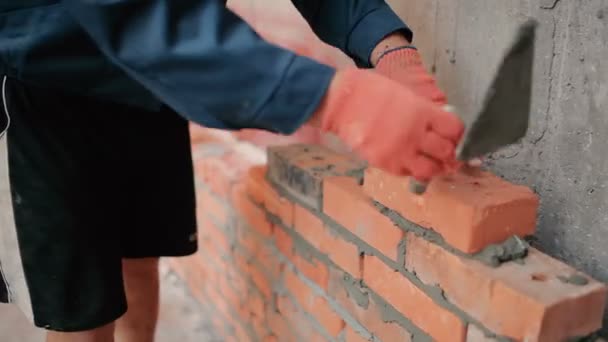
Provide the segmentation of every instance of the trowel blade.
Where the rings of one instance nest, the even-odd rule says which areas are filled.
[[[511,46],[507,51],[490,87],[487,92],[481,109],[467,130],[458,151],[457,156],[459,160],[470,160],[494,152],[502,147],[515,143],[525,135],[528,128],[530,112],[532,87],[532,78],[536,31],[537,23],[533,18],[521,25]]]

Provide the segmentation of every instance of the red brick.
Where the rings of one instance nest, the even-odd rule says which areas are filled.
[[[268,301],[272,295],[272,289],[271,285],[269,281],[262,271],[262,270],[255,266],[252,262],[248,262],[240,253],[237,253],[236,258],[236,267],[242,272],[248,275],[256,286]]]
[[[333,310],[330,305],[324,297],[315,296],[313,303],[306,308],[308,312],[312,314],[331,336],[336,337],[343,329],[345,324],[341,317]]]
[[[285,317],[287,318],[288,317],[295,316],[299,313],[295,305],[292,301],[292,299],[286,296],[281,295],[277,297],[277,308],[280,313]]]
[[[316,330],[309,329],[307,332],[307,334],[305,336],[305,340],[308,341],[317,341],[321,342],[324,341],[328,341],[326,337],[318,331]]]
[[[382,341],[400,341],[407,342],[411,341],[411,335],[407,330],[396,323],[390,323],[382,321],[382,314],[377,304],[372,301],[364,317],[363,324],[371,333]]]
[[[293,251],[293,244],[292,237],[280,227],[275,227],[273,232],[275,240],[275,243],[277,247],[284,255],[288,257],[292,255]]]
[[[362,266],[361,259],[358,248],[353,244],[339,237],[331,237],[333,238],[328,238],[322,247],[322,251],[327,254],[334,263],[347,272],[356,278],[362,278],[361,270]]]
[[[304,310],[311,314],[326,330],[331,336],[337,336],[342,330],[344,326],[344,323],[342,319],[329,305],[325,299],[315,294],[297,275],[292,272],[285,272],[285,285],[290,292],[295,296],[298,302]]]
[[[208,238],[201,239],[199,242],[199,247],[204,250],[204,252],[200,251],[199,251],[201,255],[215,259],[219,259],[218,255],[217,257],[217,253],[218,253],[213,244],[213,240],[207,237]]]
[[[272,334],[274,335],[269,335],[264,337],[263,340],[263,342],[279,342],[279,340],[276,335]]]
[[[263,337],[267,335],[267,330],[268,330],[265,325],[264,317],[260,317],[255,315],[252,315],[250,319],[246,322],[250,323],[254,330],[257,338],[256,341],[260,341]]]
[[[217,284],[213,284],[216,289],[220,289],[222,290],[217,292],[221,292],[223,298],[222,299],[226,304],[234,309],[238,309],[242,304],[245,300],[242,295],[234,290],[225,279],[225,277],[220,274],[216,277],[220,280]]]
[[[247,188],[250,195],[254,201],[262,205],[271,213],[279,217],[284,224],[290,227],[293,223],[293,203],[282,197],[267,183],[265,176],[267,168],[263,166],[258,166],[250,168],[247,179]]]
[[[498,342],[498,340],[494,338],[485,336],[485,333],[475,326],[471,324],[469,324],[467,330],[467,335],[466,342]]]
[[[368,340],[364,338],[356,332],[350,327],[347,327],[345,331],[345,341],[350,342],[367,342]],[[399,341],[397,340],[392,340],[395,341]]]
[[[230,310],[224,298],[215,288],[211,286],[207,286],[206,288],[208,296],[213,305],[223,317],[232,322],[234,317],[231,315]]]
[[[244,253],[257,261],[263,268],[270,280],[277,280],[280,272],[280,262],[277,253],[271,247],[272,240],[252,233],[250,226],[242,224],[236,224],[236,230],[237,240],[241,246],[236,246],[236,248],[242,248]]]
[[[197,210],[203,212],[212,217],[221,225],[224,225],[228,223],[229,217],[228,209],[226,203],[222,203],[220,199],[217,198],[208,191],[197,191]]]
[[[600,329],[606,296],[606,286],[587,277],[589,283],[585,286],[576,286],[559,281],[559,277],[567,277],[573,274],[580,274],[576,270],[534,249],[530,249],[524,265],[511,262],[496,268],[490,267],[474,260],[459,257],[413,234],[408,234],[406,250],[406,268],[417,275],[426,284],[438,284],[444,291],[447,298],[493,331],[518,340],[559,341],[569,337],[586,335]]]
[[[251,321],[251,317],[252,315],[249,311],[247,307],[244,304],[237,307],[236,308],[237,313],[241,320],[246,321]]]
[[[411,335],[407,330],[396,323],[385,322],[379,306],[374,302],[372,298],[368,297],[368,302],[366,308],[360,306],[350,297],[343,284],[343,273],[332,269],[330,272],[330,282],[328,291],[329,295],[339,303],[341,307],[348,311],[360,323],[365,327],[367,331],[371,333],[382,341],[402,341],[406,342],[411,340]]]
[[[230,169],[222,159],[218,157],[208,157],[194,162],[194,168],[196,177],[201,181],[213,192],[219,196],[227,198],[229,197],[230,191],[236,177],[234,171]]]
[[[313,301],[314,294],[310,288],[299,279],[297,275],[290,271],[286,271],[284,275],[284,282],[285,286],[294,297],[296,298],[297,302],[305,308],[309,306]]]
[[[295,230],[310,243],[314,247],[326,255],[340,267],[355,277],[361,277],[360,272],[360,261],[358,248],[353,244],[330,232],[330,228],[326,227],[320,219],[308,210],[300,206],[296,205],[294,213]]]
[[[435,303],[431,297],[413,284],[408,279],[398,272],[392,270],[379,259],[373,256],[366,256],[364,260],[364,280],[371,289],[382,297],[416,325],[426,332],[437,341],[443,341],[456,342],[465,340],[465,324],[453,313]]]
[[[233,204],[237,213],[241,215],[250,227],[254,229],[263,235],[268,236],[272,235],[272,228],[271,224],[267,219],[266,215],[262,209],[258,207],[249,199],[244,185],[239,184],[235,186],[232,192],[232,196]]]
[[[239,324],[235,322],[232,326],[235,332],[235,342],[247,342],[251,341],[248,334],[245,331],[243,327]]]
[[[272,294],[272,289],[270,284],[268,280],[260,270],[254,267],[252,267],[250,271],[250,275],[251,275],[253,281],[257,287],[266,298],[270,298]]]
[[[514,235],[524,236],[534,233],[539,199],[530,189],[509,183],[487,172],[478,172],[474,175],[462,173],[437,178],[432,181],[424,195],[415,195],[408,190],[408,179],[394,176],[375,169],[366,169],[364,188],[366,193],[379,202],[396,211],[409,220],[424,227],[432,229],[441,234],[447,243],[466,253],[474,253],[493,243],[499,243]]]
[[[254,256],[254,257],[261,265],[269,275],[271,280],[277,280],[279,275],[280,269],[280,263],[277,255],[268,245],[268,243],[260,243],[259,248]]]
[[[296,340],[295,336],[285,317],[281,314],[271,309],[267,309],[267,313],[268,325],[271,332],[276,336],[278,341],[295,342]]]
[[[237,240],[240,245],[235,246],[235,248],[243,248],[244,252],[245,252],[252,256],[258,252],[261,247],[261,240],[256,238],[253,233],[251,228],[246,224],[241,223],[243,222],[237,222],[236,226],[236,234]]]
[[[251,291],[245,295],[246,291],[242,296],[245,296],[244,305],[247,309],[249,313],[258,317],[265,317],[265,303],[263,298],[255,291]]]
[[[201,181],[217,195],[226,199],[230,197],[230,191],[233,185],[243,178],[249,168],[262,163],[255,155],[256,149],[252,150],[248,148],[248,144],[242,144],[235,141],[229,142],[197,145],[193,150],[195,176]],[[256,152],[262,153],[260,150]]]
[[[218,227],[207,217],[199,216],[198,219],[198,237],[199,241],[206,239],[210,240],[217,246],[219,251],[226,253],[230,250],[230,243],[227,237],[222,229]]]
[[[272,180],[272,183],[307,205],[317,209],[321,209],[322,189],[323,179],[328,176],[350,176],[357,178],[361,177],[365,163],[345,155],[340,154],[321,146],[296,144],[287,146],[275,146],[268,148],[268,178]]]
[[[295,205],[294,216],[294,229],[316,249],[320,250],[322,245],[327,240],[327,233],[323,223],[320,218],[316,216],[308,210],[298,205]]]
[[[300,272],[307,278],[316,283],[320,288],[326,289],[328,284],[328,267],[319,260],[307,260],[296,252],[291,256],[291,261],[298,270]]]
[[[247,293],[249,289],[249,286],[246,281],[247,277],[247,274],[240,272],[238,265],[233,263],[229,263],[226,267],[225,273],[226,272],[229,280],[234,288],[238,293]]]
[[[341,225],[382,253],[395,261],[398,255],[398,246],[404,234],[402,230],[394,225],[394,224],[389,218],[378,211],[371,201],[363,192],[362,188],[355,183],[350,178],[338,177],[333,177],[324,179],[324,194],[323,211]]]

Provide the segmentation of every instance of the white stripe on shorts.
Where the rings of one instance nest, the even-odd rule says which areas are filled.
[[[18,241],[13,211],[13,206],[9,176],[7,140],[6,133],[10,124],[10,116],[7,103],[6,90],[7,76],[2,79],[1,91],[2,99],[2,105],[1,114],[6,115],[8,126],[1,128],[0,139],[0,266],[1,264],[0,276],[7,285],[10,302],[16,304],[24,313],[29,318],[33,320],[33,314],[29,291],[25,277]]]

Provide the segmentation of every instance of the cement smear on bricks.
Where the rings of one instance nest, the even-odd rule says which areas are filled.
[[[364,254],[378,257],[386,264],[403,275],[417,287],[423,291],[436,303],[452,312],[467,324],[473,324],[477,327],[487,336],[495,339],[499,342],[511,342],[512,339],[494,333],[464,311],[446,299],[440,287],[423,283],[416,275],[407,271],[402,263],[398,263],[387,257],[345,228],[341,226],[330,217],[304,202],[293,196],[280,185],[272,184],[280,195],[291,201],[300,205],[320,218],[328,228],[332,229],[339,233],[344,240],[354,243]],[[455,254],[463,257],[472,258],[472,256],[454,249],[445,243],[439,234],[409,222],[400,215],[376,202],[376,205],[383,214],[389,216],[398,227],[415,233]],[[412,333],[412,341],[428,341],[429,336],[370,289],[361,281],[361,285],[355,283],[345,284],[348,292],[353,291],[348,287],[362,286],[366,288],[370,296],[378,303],[383,303],[380,307],[383,315],[399,315],[398,323]],[[310,251],[327,265],[343,270],[335,264],[325,255],[318,251],[300,236],[283,225],[279,218],[267,212],[267,217],[275,224],[282,226],[292,235],[295,245]]]
[[[575,274],[568,276],[558,276],[558,279],[563,282],[566,283],[579,286],[583,286],[588,284],[589,280],[583,276]]]
[[[368,289],[361,287],[361,280],[354,279],[353,277],[345,273],[342,280],[342,284],[346,290],[349,297],[353,299],[359,306],[365,309],[368,309],[369,303]]]
[[[386,207],[377,201],[373,201],[374,205],[381,213],[388,217],[394,222],[396,226],[407,232],[412,232],[428,241],[433,243],[460,257],[478,260],[486,265],[493,267],[497,267],[504,262],[523,262],[527,254],[528,244],[522,239],[516,236],[511,237],[501,244],[496,244],[488,246],[482,251],[476,254],[471,255],[458,250],[446,243],[440,234],[409,221],[394,210]]]
[[[392,306],[378,295],[371,291],[369,293],[372,301],[376,304],[379,309],[381,313],[382,320],[387,323],[393,323],[393,322],[398,324],[410,332],[412,338],[411,339],[412,342],[432,342],[433,340],[427,333],[423,331],[405,317]]]
[[[381,311],[382,316],[387,317],[384,322],[395,322],[413,334],[412,341],[419,342],[423,342],[432,341],[429,335],[416,326],[408,319],[402,315],[388,303],[370,289],[363,285],[362,280],[356,279],[351,276],[330,260],[328,256],[317,250],[312,246],[302,237],[298,233],[283,225],[279,218],[269,213],[266,214],[272,222],[292,236],[294,246],[294,250],[300,248],[302,253],[314,255],[314,259],[336,269],[340,270],[344,275],[342,284],[347,292],[355,301],[361,307],[367,309],[370,300],[369,296],[373,296],[374,299]],[[326,299],[336,312],[340,313],[344,320],[352,326],[354,325],[357,332],[366,331],[364,327],[357,328],[358,322],[331,297],[327,295],[324,291],[320,289],[309,279],[305,279],[307,284],[320,296]],[[374,250],[364,242],[353,235],[352,239],[354,243],[358,244],[371,255]],[[284,260],[294,270],[298,269],[289,261]],[[351,233],[341,227],[341,233]],[[329,218],[318,213],[326,222]],[[312,208],[306,208],[308,209],[314,212]],[[306,203],[301,205],[306,207]],[[333,226],[338,226],[334,222]],[[361,335],[367,335],[365,332]]]
[[[257,262],[252,256],[250,251],[239,249],[237,253],[240,253],[253,263],[268,277],[268,270]],[[197,255],[202,258],[213,268],[216,273],[224,272],[219,265],[217,265],[204,251],[200,250]],[[252,340],[255,340],[255,331],[249,323],[237,320],[239,325],[243,328]],[[251,279],[247,279],[246,282],[250,291],[256,292],[257,295],[261,296],[262,292]],[[233,262],[233,257],[229,254],[221,254],[220,257],[226,261]],[[232,306],[227,306],[231,316],[234,317],[239,317],[239,315]],[[214,316],[218,314],[217,309],[212,308]],[[232,290],[236,291],[232,284],[228,283]],[[203,291],[208,298],[210,298],[208,292]],[[229,334],[234,337],[234,330]],[[221,293],[220,288],[215,290]],[[207,305],[211,305],[208,302]],[[225,339],[220,340],[224,341]]]
[[[276,188],[280,188],[309,207],[320,209],[322,204],[322,199],[323,178],[330,176],[346,176],[355,178],[358,182],[362,182],[366,163],[362,161],[349,159],[343,156],[336,157],[336,153],[321,146],[295,145],[285,147],[272,147],[267,150],[268,162],[268,172],[266,177],[270,184]],[[336,162],[340,162],[339,166]]]
[[[474,255],[473,258],[478,260],[487,265],[493,267],[499,267],[502,263],[511,261],[523,263],[528,251],[528,246],[527,242],[517,236],[513,236],[502,243],[489,245],[480,252]]]

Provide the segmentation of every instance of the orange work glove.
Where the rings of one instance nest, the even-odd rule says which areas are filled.
[[[319,108],[313,117],[311,123],[319,125],[323,131],[335,134],[355,152],[374,166],[397,175],[410,175],[420,180],[425,181],[447,170],[454,161],[455,148],[462,135],[464,128],[463,124],[457,116],[444,110],[400,84],[371,71],[349,68],[337,72]]]
[[[446,96],[437,86],[434,77],[427,72],[423,64],[420,56],[417,50],[412,46],[403,46],[386,51],[381,55],[376,63],[376,71],[382,75],[398,82],[412,90],[417,94],[426,98],[435,103],[442,105],[446,104]]]

